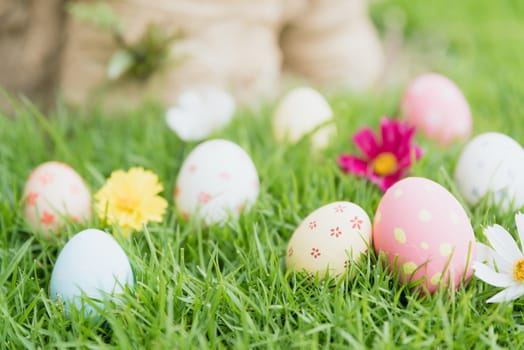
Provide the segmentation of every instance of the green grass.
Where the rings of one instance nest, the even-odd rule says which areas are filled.
[[[252,156],[261,178],[261,192],[254,210],[223,228],[195,229],[178,221],[171,195],[180,163],[196,144],[183,144],[164,124],[162,106],[146,103],[134,112],[108,116],[97,109],[70,110],[61,106],[47,119],[27,102],[16,107],[16,119],[0,116],[0,348],[89,348],[106,347],[129,348],[327,348],[432,348],[524,348],[524,298],[510,304],[488,305],[484,301],[497,290],[476,280],[455,292],[442,291],[427,299],[399,284],[396,276],[385,271],[372,253],[359,266],[355,266],[336,284],[311,282],[281,269],[287,242],[296,226],[313,210],[335,200],[350,200],[362,206],[372,218],[382,193],[365,181],[341,174],[334,160],[339,153],[356,150],[349,140],[350,135],[363,125],[377,125],[381,115],[396,113],[401,87],[358,96],[346,92],[329,98],[337,117],[339,134],[327,151],[311,155],[304,142],[293,146],[276,145],[269,131],[270,105],[258,111],[241,111],[232,125],[216,136],[236,141]],[[124,294],[122,307],[107,301],[102,321],[92,324],[77,313],[66,319],[60,306],[49,300],[48,287],[53,264],[66,241],[85,226],[70,223],[58,239],[46,240],[32,234],[22,219],[21,194],[28,173],[41,162],[57,159],[71,164],[95,192],[113,170],[139,165],[158,173],[165,187],[163,195],[170,201],[170,209],[164,224],[154,225],[128,239],[118,239],[130,259],[136,282],[134,293]],[[406,15],[405,38],[408,48],[429,69],[449,75],[462,88],[472,108],[476,133],[496,129],[524,143],[524,44],[524,3],[520,1],[427,1],[399,0],[373,3],[371,14],[380,29],[388,15],[400,11]],[[429,177],[452,189],[450,178],[461,145],[444,150],[418,137],[427,154],[413,174]],[[477,238],[483,241],[482,227],[497,222],[514,231],[513,214],[503,215],[497,209],[482,205],[468,209]],[[96,218],[88,226],[99,226]]]

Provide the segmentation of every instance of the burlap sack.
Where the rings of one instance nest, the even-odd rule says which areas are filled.
[[[60,58],[64,14],[61,0],[48,0],[44,1],[32,0],[0,0],[0,85],[13,94],[26,96],[35,102],[44,104],[54,99],[54,91]],[[0,108],[6,109],[7,103],[0,94]]]
[[[312,0],[307,2],[307,6],[298,9],[284,29],[281,38],[281,47],[283,52],[285,69],[308,78],[319,84],[329,85],[331,87],[348,87],[359,90],[371,87],[381,76],[384,65],[384,53],[378,36],[367,15],[367,4],[365,0]]]
[[[171,51],[173,57],[184,58],[182,62],[165,70],[158,72],[145,82],[123,81],[116,84],[109,84],[106,72],[109,59],[117,48],[111,34],[72,18],[68,25],[68,38],[62,65],[61,89],[67,100],[79,103],[85,101],[97,91],[104,91],[111,105],[128,104],[138,100],[138,95],[158,97],[169,104],[174,103],[179,92],[187,88],[210,84],[230,90],[241,98],[259,96],[272,91],[279,78],[281,61],[275,29],[280,18],[280,7],[277,0],[263,1],[229,0],[158,0],[153,2],[145,0],[110,0],[109,3],[119,18],[124,22],[126,39],[132,43],[140,37],[149,23],[155,23],[168,32],[181,29],[185,38],[172,44]]]
[[[184,40],[175,42],[171,49],[172,57],[185,57],[182,63],[159,72],[145,82],[126,80],[111,84],[107,78],[107,64],[117,47],[111,35],[90,25],[71,19],[68,25],[68,39],[62,66],[61,88],[67,100],[78,103],[84,102],[101,91],[111,105],[132,104],[139,101],[138,97],[151,96],[170,104],[174,103],[178,94],[184,89],[204,85],[213,85],[227,89],[244,101],[276,94],[282,68],[282,51],[285,58],[285,68],[310,79],[315,83],[349,86],[360,89],[369,87],[381,74],[383,63],[383,53],[377,36],[367,16],[366,2],[362,0],[171,0],[109,0],[109,4],[125,25],[125,35],[129,42],[137,41],[149,23],[156,23],[169,33],[180,28],[185,36]]]

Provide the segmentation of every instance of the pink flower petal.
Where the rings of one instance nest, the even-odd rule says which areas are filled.
[[[377,186],[382,190],[383,180],[383,178],[378,176],[375,174],[369,174],[365,176],[363,177],[365,177],[372,183]]]
[[[391,120],[384,116],[381,121],[381,135],[383,144],[382,147],[383,150],[395,154],[397,158],[401,158],[410,151],[413,137],[415,132],[415,128],[409,126],[406,122],[402,122],[397,120]]]
[[[401,159],[404,155],[408,154],[411,154],[412,149],[414,145],[412,141],[413,133],[414,129],[410,129],[410,130],[405,131],[410,134],[403,134],[399,136],[399,143],[397,147],[397,151],[396,153]]]
[[[383,192],[385,192],[394,184],[400,180],[403,176],[402,172],[397,172],[397,173],[387,176],[383,178],[380,187]]]
[[[402,125],[403,126],[402,133],[403,134],[405,139],[408,140],[409,143],[411,143],[413,137],[414,137],[416,130],[416,128],[412,126],[409,126],[409,124],[405,122],[403,122]]]
[[[341,155],[338,159],[338,163],[341,168],[346,172],[361,176],[364,176],[367,172],[368,166],[367,162],[355,156],[351,155]]]
[[[403,156],[398,158],[399,168],[403,169],[408,168],[411,166],[414,160],[417,161],[422,157],[423,153],[422,149],[416,145],[412,145],[410,151],[410,152],[405,153]]]
[[[353,140],[357,146],[367,158],[365,160],[351,155],[341,155],[338,159],[338,164],[347,172],[360,176],[365,177],[385,191],[395,183],[410,173],[410,168],[414,160],[419,160],[423,154],[422,149],[413,143],[412,140],[415,133],[415,128],[404,122],[383,117],[380,122],[380,129],[381,141],[377,139],[370,128],[365,128],[361,130],[354,135]],[[385,151],[391,153],[396,157],[397,163],[397,168],[395,173],[384,177],[375,173],[371,163],[377,156]]]
[[[373,132],[370,128],[363,128],[353,136],[353,141],[360,150],[368,159],[372,159],[377,156],[380,151],[379,145],[377,140]]]
[[[415,152],[415,158],[417,161],[420,160],[423,155],[423,149],[417,145],[413,145],[413,148]]]
[[[382,147],[383,151],[394,153],[399,143],[400,130],[399,129],[398,122],[393,120],[388,119],[387,117],[383,117],[380,122],[380,131],[381,135]]]
[[[403,169],[411,167],[414,161],[415,161],[419,160],[422,156],[422,150],[420,147],[416,146],[412,146],[412,147],[409,153],[404,154],[402,157],[398,159],[398,162],[399,168]]]

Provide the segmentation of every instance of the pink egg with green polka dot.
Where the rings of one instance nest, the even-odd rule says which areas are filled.
[[[448,145],[455,141],[465,139],[471,134],[472,124],[472,119],[469,105],[465,97],[459,88],[449,79],[441,75],[433,73],[428,73],[419,76],[411,82],[404,94],[402,101],[402,112],[407,121],[409,122],[431,139],[444,146]]]
[[[396,183],[384,195],[380,202],[375,215],[373,229],[373,244],[377,254],[383,253],[387,254],[390,270],[399,271],[403,284],[422,280],[419,285],[423,290],[432,293],[442,285],[457,289],[462,281],[467,281],[472,273],[471,266],[475,256],[475,240],[472,226],[464,209],[449,191],[435,182],[424,178],[410,177]]]

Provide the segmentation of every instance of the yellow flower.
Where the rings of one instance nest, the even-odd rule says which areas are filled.
[[[95,208],[99,216],[102,220],[106,219],[109,224],[118,223],[127,237],[131,230],[139,230],[143,224],[151,221],[156,222],[161,222],[164,213],[167,207],[167,201],[158,194],[163,188],[158,179],[157,175],[140,167],[133,167],[127,172],[120,170],[114,171],[103,187],[95,194]]]

